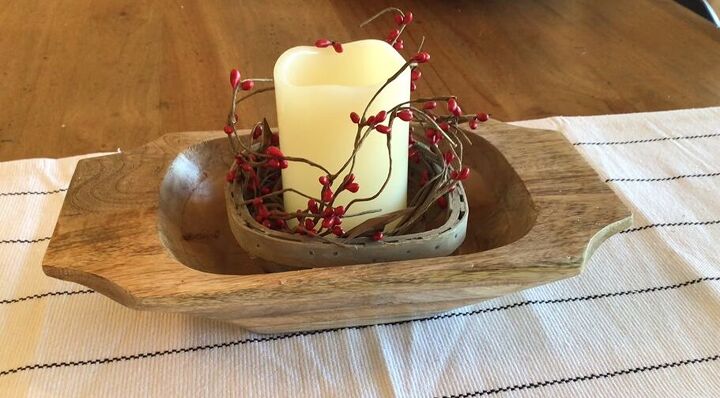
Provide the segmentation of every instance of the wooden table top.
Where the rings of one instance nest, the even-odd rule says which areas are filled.
[[[150,5],[130,0],[99,2],[50,0],[41,2],[11,2],[0,9],[0,72],[0,160],[34,157],[57,157],[136,147],[167,132],[222,129],[229,102],[228,71],[235,66],[246,76],[271,77],[275,60],[287,48],[327,37],[342,41],[385,36],[391,21],[381,21],[360,30],[358,23],[389,4],[412,9],[417,19],[405,38],[407,48],[415,48],[422,35],[427,36],[426,49],[433,55],[419,86],[418,95],[456,94],[466,110],[489,112],[499,119],[509,121],[560,115],[581,115],[651,111],[720,105],[720,30],[670,0],[583,0],[452,1],[446,2],[395,0],[285,2],[281,0],[265,0],[261,2],[230,2],[217,0],[157,1]],[[240,106],[241,125],[248,127],[265,114],[274,123],[274,97],[271,93]]]

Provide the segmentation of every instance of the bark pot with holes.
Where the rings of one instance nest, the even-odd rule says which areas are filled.
[[[278,232],[266,228],[255,220],[243,203],[244,199],[237,183],[229,183],[225,188],[228,217],[231,229],[238,243],[249,255],[282,265],[287,269],[298,269],[372,263],[409,260],[451,255],[462,243],[465,238],[469,213],[465,192],[461,183],[453,192],[448,194],[448,209],[441,209],[437,206],[424,215],[418,232],[395,236],[387,236],[379,243],[368,237],[361,237],[345,242],[321,241],[304,236]],[[409,177],[411,187],[417,173],[411,170]]]

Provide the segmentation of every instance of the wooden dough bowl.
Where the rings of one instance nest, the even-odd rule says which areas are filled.
[[[224,176],[232,158],[223,132],[172,133],[137,149],[122,153],[79,161],[42,266],[48,276],[83,284],[129,307],[141,310],[185,313],[233,322],[250,330],[260,332],[284,332],[387,322],[423,317],[579,274],[594,251],[606,238],[631,225],[631,213],[559,132],[528,129],[491,121],[480,126],[466,150],[471,176],[465,185],[470,212],[466,240],[456,252],[446,257],[279,272],[277,265],[249,257],[236,242],[228,224],[224,193]]]

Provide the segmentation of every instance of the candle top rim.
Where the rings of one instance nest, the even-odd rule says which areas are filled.
[[[343,53],[337,53],[331,48],[319,48],[312,46],[296,46],[285,51],[277,60],[274,69],[274,80],[296,89],[315,89],[324,87],[349,90],[376,87],[385,83],[406,61],[391,45],[384,41],[375,39],[366,39],[342,44],[344,48]],[[357,82],[334,82],[332,78],[340,74],[317,74],[313,77],[298,77],[298,68],[311,68],[330,62],[338,68],[345,69],[354,62],[359,62],[364,65],[356,65],[359,73],[352,76],[358,78]],[[379,72],[380,68],[388,72]],[[405,73],[410,73],[406,69]]]

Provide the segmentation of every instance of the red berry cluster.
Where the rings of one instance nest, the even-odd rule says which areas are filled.
[[[346,190],[352,193],[357,193],[361,186],[355,181],[355,177],[353,173],[349,173],[342,179],[342,183],[338,186],[337,191],[333,191],[334,176],[326,175],[322,175],[317,179],[321,186],[321,200],[309,199],[305,210],[297,210],[296,215],[298,222],[298,226],[293,232],[310,236],[332,234],[339,237],[343,237],[346,233],[341,225],[346,212],[345,206],[334,206],[334,202],[340,192]]]
[[[268,167],[272,169],[284,169],[288,167],[288,161],[284,158],[284,154],[282,152],[278,147],[274,146],[270,146],[265,149],[265,153],[268,157],[265,164]]]
[[[249,79],[241,80],[241,76],[240,72],[236,69],[232,69],[230,73],[230,84],[233,89],[237,89],[239,85],[242,90],[247,91],[251,90],[255,84],[253,79]]]
[[[255,79],[248,79],[242,80],[241,73],[236,69],[232,69],[230,72],[230,84],[233,90],[234,98],[237,94],[238,90],[249,91],[253,89],[255,85]],[[235,133],[235,124],[237,123],[238,119],[237,115],[233,113],[230,114],[234,116],[233,118],[229,118],[228,123],[224,126],[223,131],[229,136]],[[262,81],[268,81],[271,79],[259,79]]]
[[[478,113],[474,115],[464,115],[461,107],[456,97],[447,97],[445,107],[447,114],[437,114],[438,103],[435,99],[422,102],[421,106],[424,117],[416,118],[418,123],[424,127],[423,145],[427,145],[430,149],[442,156],[442,162],[448,170],[449,184],[446,192],[453,191],[457,183],[468,179],[470,175],[470,169],[462,164],[462,160],[453,148],[453,142],[458,140],[453,140],[446,144],[442,144],[447,137],[458,137],[465,134],[459,126],[459,124],[466,121],[471,129],[476,129],[479,123],[487,121],[490,117],[485,113]],[[418,165],[421,161],[421,149],[417,139],[411,134],[409,142],[409,159]],[[430,179],[428,169],[422,169],[419,178],[419,186],[424,187]],[[447,207],[447,199],[444,195],[438,198],[437,203],[441,208]]]
[[[331,207],[333,206],[327,206],[321,209],[321,205],[314,199],[309,199],[306,214],[311,214],[310,218],[303,216],[303,211],[297,210],[297,219],[299,224],[295,231],[296,233],[314,236],[325,231],[339,237],[345,236],[345,232],[341,225],[345,214],[345,210],[343,206]]]
[[[276,230],[287,230],[287,214],[283,211],[278,210],[270,203],[266,203],[266,196],[275,192],[280,184],[280,170],[288,167],[288,162],[281,150],[277,146],[269,145],[260,153],[256,152],[252,153],[242,152],[236,155],[234,164],[227,176],[227,181],[231,183],[239,183],[243,190],[244,197],[254,198],[246,202],[247,206],[257,222],[268,228]]]
[[[411,78],[410,89],[413,93],[417,88],[417,81],[421,78],[422,74],[418,66],[420,64],[428,62],[430,59],[430,54],[426,52],[420,52],[416,54],[412,59],[415,64],[411,70]]]
[[[480,112],[482,113],[477,113],[468,123],[469,127],[474,130],[478,127],[478,123],[481,122],[485,122],[489,119],[489,115],[486,113]]]
[[[399,11],[395,14],[394,18],[396,26],[391,29],[386,38],[386,41],[399,51],[404,49],[404,41],[399,38],[406,26],[410,24],[414,19],[412,11],[407,11],[403,13]]]
[[[386,125],[380,124],[386,121],[388,115],[386,111],[382,110],[377,113],[376,115],[372,115],[366,118],[362,118],[358,113],[354,112],[350,112],[350,120],[360,128],[368,126],[383,134],[390,135],[392,131],[391,124]]]
[[[342,238],[346,233],[341,225],[346,212],[345,206],[334,206],[337,196],[343,191],[358,193],[360,186],[353,173],[346,174],[334,191],[333,182],[339,180],[336,175],[322,175],[317,179],[321,186],[321,194],[319,199],[312,198],[308,200],[306,209],[300,209],[291,214],[279,209],[274,209],[278,205],[271,198],[282,191],[280,184],[280,170],[288,167],[288,160],[280,149],[274,145],[269,145],[258,151],[250,153],[245,151],[237,155],[235,163],[227,175],[227,182],[232,183],[239,183],[243,190],[243,196],[250,199],[245,202],[257,222],[270,229],[311,236],[332,234]],[[294,229],[288,226],[287,219],[297,218],[298,224]],[[252,130],[255,137],[255,131],[261,130],[260,137],[264,126]]]

